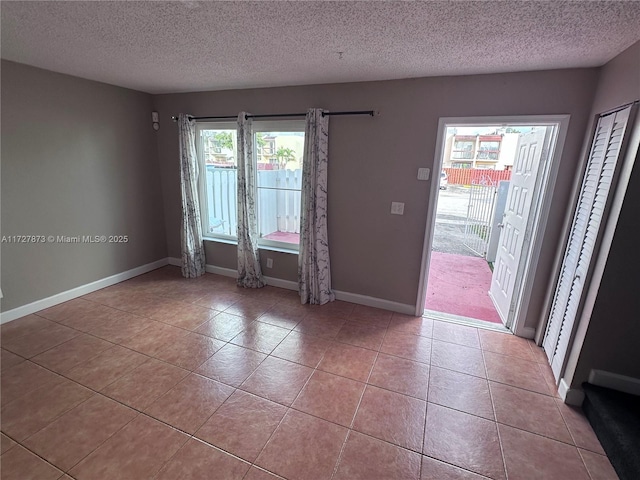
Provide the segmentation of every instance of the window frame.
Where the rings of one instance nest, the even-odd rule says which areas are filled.
[[[257,143],[255,140],[255,135],[260,132],[300,132],[305,133],[306,127],[306,123],[305,119],[287,119],[283,120],[268,120],[254,121],[252,131],[254,136],[253,149],[253,156],[255,179],[254,183],[255,187],[254,197],[256,200],[256,213],[258,224],[260,223],[260,211],[258,190]],[[258,237],[258,246],[261,248],[298,254],[300,243],[296,244]],[[303,170],[304,156],[304,150],[303,153],[301,171]]]
[[[204,130],[233,130],[237,138],[237,122],[221,121],[196,121],[196,148],[199,170],[198,192],[200,203],[201,224],[205,240],[237,245],[237,235],[228,235],[224,233],[209,233],[209,218],[206,175],[206,162],[204,156],[204,145],[201,133]],[[284,120],[266,120],[254,121],[252,126],[253,142],[252,160],[254,167],[254,188],[253,195],[256,201],[256,215],[259,223],[260,211],[258,189],[258,172],[257,143],[254,136],[260,132],[306,132],[306,119],[286,119]],[[258,248],[298,254],[299,250],[299,244],[278,241],[258,237]],[[237,169],[238,162],[237,141],[236,144],[235,160]],[[236,202],[237,200],[237,188],[236,190]],[[302,162],[304,162],[304,151]]]
[[[202,122],[196,121],[196,151],[198,159],[199,172],[198,193],[199,197],[201,221],[204,239],[217,242],[237,244],[237,235],[229,235],[222,233],[212,233],[208,231],[209,223],[209,217],[207,196],[206,173],[206,162],[204,156],[204,146],[201,134],[201,130],[233,130],[237,139],[237,122],[221,121],[204,121]],[[237,144],[235,156],[237,171]],[[237,197],[237,187],[236,189],[236,199]]]

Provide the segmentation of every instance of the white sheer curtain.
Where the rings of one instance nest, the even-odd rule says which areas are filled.
[[[301,223],[300,248],[298,262],[299,291],[302,303],[323,304],[334,300],[335,296],[331,288],[331,280],[327,225],[327,180],[328,158],[328,116],[323,116],[323,109],[309,109],[306,116],[305,141],[302,182]]]
[[[199,173],[195,142],[195,121],[185,114],[179,114],[178,119],[182,206],[181,250],[182,266],[182,276],[189,278],[194,278],[205,274],[205,256],[200,215],[198,191],[198,177]]]
[[[256,183],[255,168],[253,160],[253,141],[252,120],[246,118],[247,112],[241,112],[238,117],[237,139],[238,147],[237,202],[237,223],[238,285],[247,288],[260,288],[265,286],[262,275],[259,259],[259,254],[257,242],[256,189]]]

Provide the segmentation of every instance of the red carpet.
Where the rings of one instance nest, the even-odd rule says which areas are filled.
[[[270,234],[264,236],[263,238],[278,241],[284,242],[288,243],[299,244],[299,240],[300,236],[298,233],[293,233],[281,232],[277,231]]]
[[[427,293],[425,304],[425,309],[503,324],[488,294],[491,282],[492,272],[484,258],[442,253],[432,251],[429,272]]]

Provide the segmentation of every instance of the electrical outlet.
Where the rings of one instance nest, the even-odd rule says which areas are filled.
[[[403,215],[404,207],[404,203],[398,202],[392,202],[391,207],[391,214],[402,215]]]
[[[267,258],[267,268],[272,268],[273,266],[273,259],[271,258]]]

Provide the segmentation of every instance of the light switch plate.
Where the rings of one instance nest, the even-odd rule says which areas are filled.
[[[392,202],[391,207],[391,214],[402,215],[403,215],[404,209],[404,203],[398,202]]]
[[[429,180],[430,174],[430,169],[428,168],[419,168],[418,171],[418,177],[417,175],[418,180]]]

